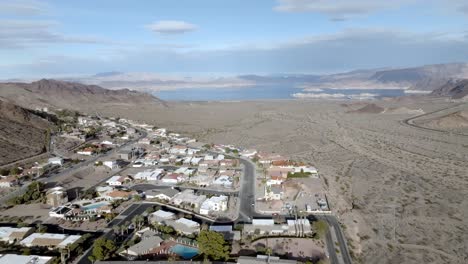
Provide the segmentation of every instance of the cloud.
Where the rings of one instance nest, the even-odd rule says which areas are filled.
[[[461,6],[458,8],[458,12],[459,11],[467,15],[468,15],[468,4],[466,4]]]
[[[335,34],[310,36],[299,40],[293,40],[272,46],[267,49],[246,47],[217,50],[154,48],[148,47],[116,52],[104,58],[98,58],[91,56],[50,58],[42,61],[33,61],[27,65],[11,65],[8,69],[4,68],[0,73],[6,78],[36,74],[73,74],[77,73],[90,74],[116,69],[126,72],[145,71],[153,71],[163,73],[186,73],[190,76],[205,73],[221,74],[230,73],[236,74],[251,73],[328,73],[359,69],[389,67],[409,67],[427,64],[445,63],[457,61],[468,61],[468,40],[461,35],[457,38],[452,35],[431,32],[425,33],[404,32],[388,29],[349,29]]]
[[[411,0],[404,1],[404,0],[381,1],[371,0],[277,0],[277,4],[273,9],[280,12],[311,12],[324,14],[330,17],[332,21],[342,21],[350,17],[366,14],[381,10],[392,8],[411,1]]]
[[[29,0],[18,1],[12,0],[10,1],[4,1],[0,3],[0,14],[9,15],[19,15],[26,16],[39,15],[47,13],[47,5],[43,3],[37,1]]]
[[[165,20],[156,22],[146,26],[152,31],[155,32],[162,34],[180,34],[189,32],[194,31],[198,28],[196,25],[182,21],[168,20]]]
[[[33,47],[36,45],[58,43],[76,43],[91,44],[104,43],[105,40],[87,36],[68,36],[55,32],[52,28],[60,24],[53,21],[27,20],[0,20],[0,49],[20,48]]]

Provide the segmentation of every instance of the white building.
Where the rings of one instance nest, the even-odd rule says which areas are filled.
[[[169,220],[174,220],[176,217],[174,213],[162,210],[159,210],[149,215],[149,221],[153,223],[155,222],[160,223],[167,224]]]
[[[245,150],[244,150],[240,153],[241,157],[248,158],[253,158],[257,153],[257,151],[253,149],[247,149]]]
[[[54,158],[49,158],[48,160],[48,164],[55,165],[57,165],[62,166],[63,164],[63,159],[59,157],[52,157]]]
[[[112,186],[121,186],[124,182],[124,177],[118,175],[114,175],[116,176],[113,176],[105,182],[109,185]]]
[[[38,247],[59,248],[63,248],[76,242],[82,236],[76,235],[71,235],[48,233],[34,233],[20,241],[20,245],[27,247]]]
[[[218,177],[211,183],[214,185],[219,185],[228,188],[232,187],[233,183],[231,177],[230,177],[226,175],[223,175]]]
[[[201,205],[200,210],[200,214],[204,215],[208,215],[211,211],[219,212],[217,211],[223,211],[227,210],[228,198],[227,196],[221,195],[219,196],[214,196],[204,201]]]
[[[47,264],[52,263],[53,259],[53,257],[49,256],[27,255],[6,254],[2,255],[0,255],[0,264]]]
[[[137,180],[156,181],[160,179],[161,178],[164,171],[164,169],[157,169],[153,170],[147,170],[142,172],[138,172],[135,176],[134,179]]]
[[[200,230],[200,224],[194,221],[185,218],[181,218],[168,224],[171,226],[177,231],[184,234],[189,234],[198,233]]]
[[[17,228],[11,227],[0,227],[0,241],[6,242],[9,243],[13,243],[21,240],[31,232],[32,232],[32,228],[28,227]]]
[[[111,169],[115,169],[119,168],[118,163],[115,161],[105,161],[104,160],[103,165],[110,168]]]

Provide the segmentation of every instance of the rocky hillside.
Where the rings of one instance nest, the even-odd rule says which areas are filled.
[[[101,107],[113,105],[125,106],[126,105],[133,106],[137,105],[154,104],[164,105],[164,102],[148,94],[125,89],[117,90],[110,90],[94,85],[86,85],[78,83],[61,81],[47,79],[43,79],[38,81],[30,83],[0,83],[0,98],[8,99],[21,106],[29,108],[38,107],[63,108],[78,110],[83,111],[90,110],[97,106]]]
[[[2,165],[18,160],[39,154],[45,151],[45,147],[47,140],[47,130],[50,124],[45,120],[28,110],[8,102],[0,100],[0,165]]]
[[[453,99],[461,99],[468,96],[468,79],[464,79],[462,80],[450,80],[440,87],[434,90],[431,94],[431,95],[436,96],[447,96],[452,98]]]

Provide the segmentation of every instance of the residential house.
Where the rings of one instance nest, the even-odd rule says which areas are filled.
[[[34,233],[20,241],[20,245],[27,247],[37,247],[60,248],[64,248],[74,243],[79,240],[81,236],[79,235],[54,234],[54,233]]]
[[[174,220],[175,220],[176,217],[174,213],[162,210],[159,210],[149,215],[149,221],[153,223],[155,222],[158,223],[166,224],[171,221]]]
[[[284,161],[288,161],[288,159],[282,157],[281,155],[277,154],[262,153],[258,153],[257,156],[259,158],[258,162],[261,164],[266,165],[272,164],[273,162]]]
[[[77,150],[77,154],[89,156],[93,155],[95,151],[95,149],[90,147],[87,147],[85,148],[78,151]]]
[[[150,254],[153,250],[161,246],[162,241],[164,240],[160,237],[155,235],[153,236],[148,236],[150,237],[142,236],[141,241],[131,246],[126,250],[124,251],[126,255],[128,255],[136,257],[142,256]]]
[[[153,170],[147,170],[142,172],[138,172],[134,177],[135,180],[140,180],[153,181],[160,180],[163,175],[164,169],[155,169]]]
[[[114,169],[118,169],[119,167],[118,162],[114,160],[110,161],[105,161],[104,160],[103,165],[113,170]]]
[[[223,211],[227,210],[228,201],[228,197],[224,195],[219,195],[221,196],[214,196],[208,199],[207,199],[201,204],[200,209],[200,214],[204,215],[208,215],[209,213],[214,211],[215,212]]]
[[[48,164],[55,165],[57,165],[62,166],[64,161],[63,160],[62,158],[58,157],[52,157],[54,158],[49,158],[48,160]]]
[[[46,203],[54,208],[58,207],[68,202],[68,195],[66,189],[60,186],[49,189],[46,193]]]
[[[185,190],[175,195],[171,200],[172,203],[178,206],[181,205],[190,205],[194,208],[199,208],[204,201],[206,200],[206,196],[204,195],[195,195],[194,190],[188,189]]]
[[[219,165],[222,167],[236,167],[238,164],[238,160],[234,159],[224,159],[220,161]]]
[[[9,243],[14,243],[23,239],[33,231],[33,228],[27,227],[16,228],[14,227],[0,227],[0,241],[1,241]]]
[[[133,157],[133,151],[128,149],[124,150],[121,150],[119,153],[119,155],[120,159],[125,160],[131,160]]]
[[[241,238],[241,232],[239,231],[234,231],[232,227],[232,225],[213,225],[209,227],[209,230],[212,231],[220,233],[224,236],[225,240],[230,241],[239,241]]]
[[[155,189],[149,190],[145,192],[145,195],[147,199],[157,199],[161,200],[170,201],[173,197],[179,193],[179,191],[175,189],[171,188],[165,188],[161,189]]]
[[[172,173],[165,175],[161,180],[162,183],[167,184],[177,184],[181,182],[184,182],[187,178],[188,177],[183,174],[179,173]]]
[[[169,153],[171,154],[182,155],[186,155],[187,149],[187,147],[179,145],[177,145],[170,148]]]
[[[255,157],[255,156],[257,153],[257,151],[253,149],[247,149],[240,152],[241,157],[246,158],[251,158]]]
[[[140,139],[138,142],[138,144],[149,145],[151,144],[151,140],[148,138],[142,138],[144,139]]]
[[[188,235],[192,234],[197,233],[200,231],[200,224],[194,221],[185,218],[181,218],[177,220],[169,223],[168,225],[173,227],[177,232]]]
[[[264,198],[267,200],[281,200],[284,193],[281,185],[271,185],[269,186],[265,186],[265,194]]]
[[[49,264],[53,263],[53,261],[54,257],[50,256],[28,255],[6,254],[2,254],[4,255],[0,255],[0,264]]]
[[[113,176],[105,182],[110,186],[121,186],[127,182],[128,182],[132,181],[131,177],[127,176],[124,176],[117,175]]]
[[[232,178],[226,175],[222,175],[218,177],[212,182],[213,185],[217,185],[222,186],[226,188],[231,188],[233,184]]]
[[[9,188],[14,186],[18,184],[18,180],[17,180],[16,176],[9,176],[5,177],[2,177],[0,180],[0,188]]]
[[[106,193],[102,193],[101,197],[106,200],[110,201],[117,200],[127,200],[134,196],[134,195],[138,195],[138,193],[134,191],[133,191],[114,190],[111,191]]]

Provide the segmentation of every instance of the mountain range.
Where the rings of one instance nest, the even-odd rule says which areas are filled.
[[[46,150],[47,130],[51,124],[46,120],[37,115],[32,111],[16,105],[12,103],[0,100],[0,165],[12,162],[42,153]]]
[[[29,83],[10,82],[6,83],[0,83],[0,99],[13,102],[20,106],[31,108],[31,106],[38,107],[63,108],[77,110],[81,110],[98,105],[101,107],[108,105],[138,105],[151,104],[164,105],[164,102],[149,94],[127,89],[109,90],[96,85],[87,85],[79,83],[62,81],[47,79],[41,79],[41,80]]]
[[[338,89],[347,89],[351,88],[364,89],[378,89],[399,88],[411,91],[431,91],[451,80],[468,78],[468,63],[449,63],[406,68],[384,68],[357,70],[342,73],[328,74],[279,74],[263,75],[251,74],[226,77],[201,77],[167,76],[155,73],[127,73],[115,71],[99,73],[88,77],[68,78],[64,80],[97,85],[111,89],[117,89],[126,88],[149,92],[186,88],[247,88],[258,85],[286,85],[311,89],[329,88]]]

